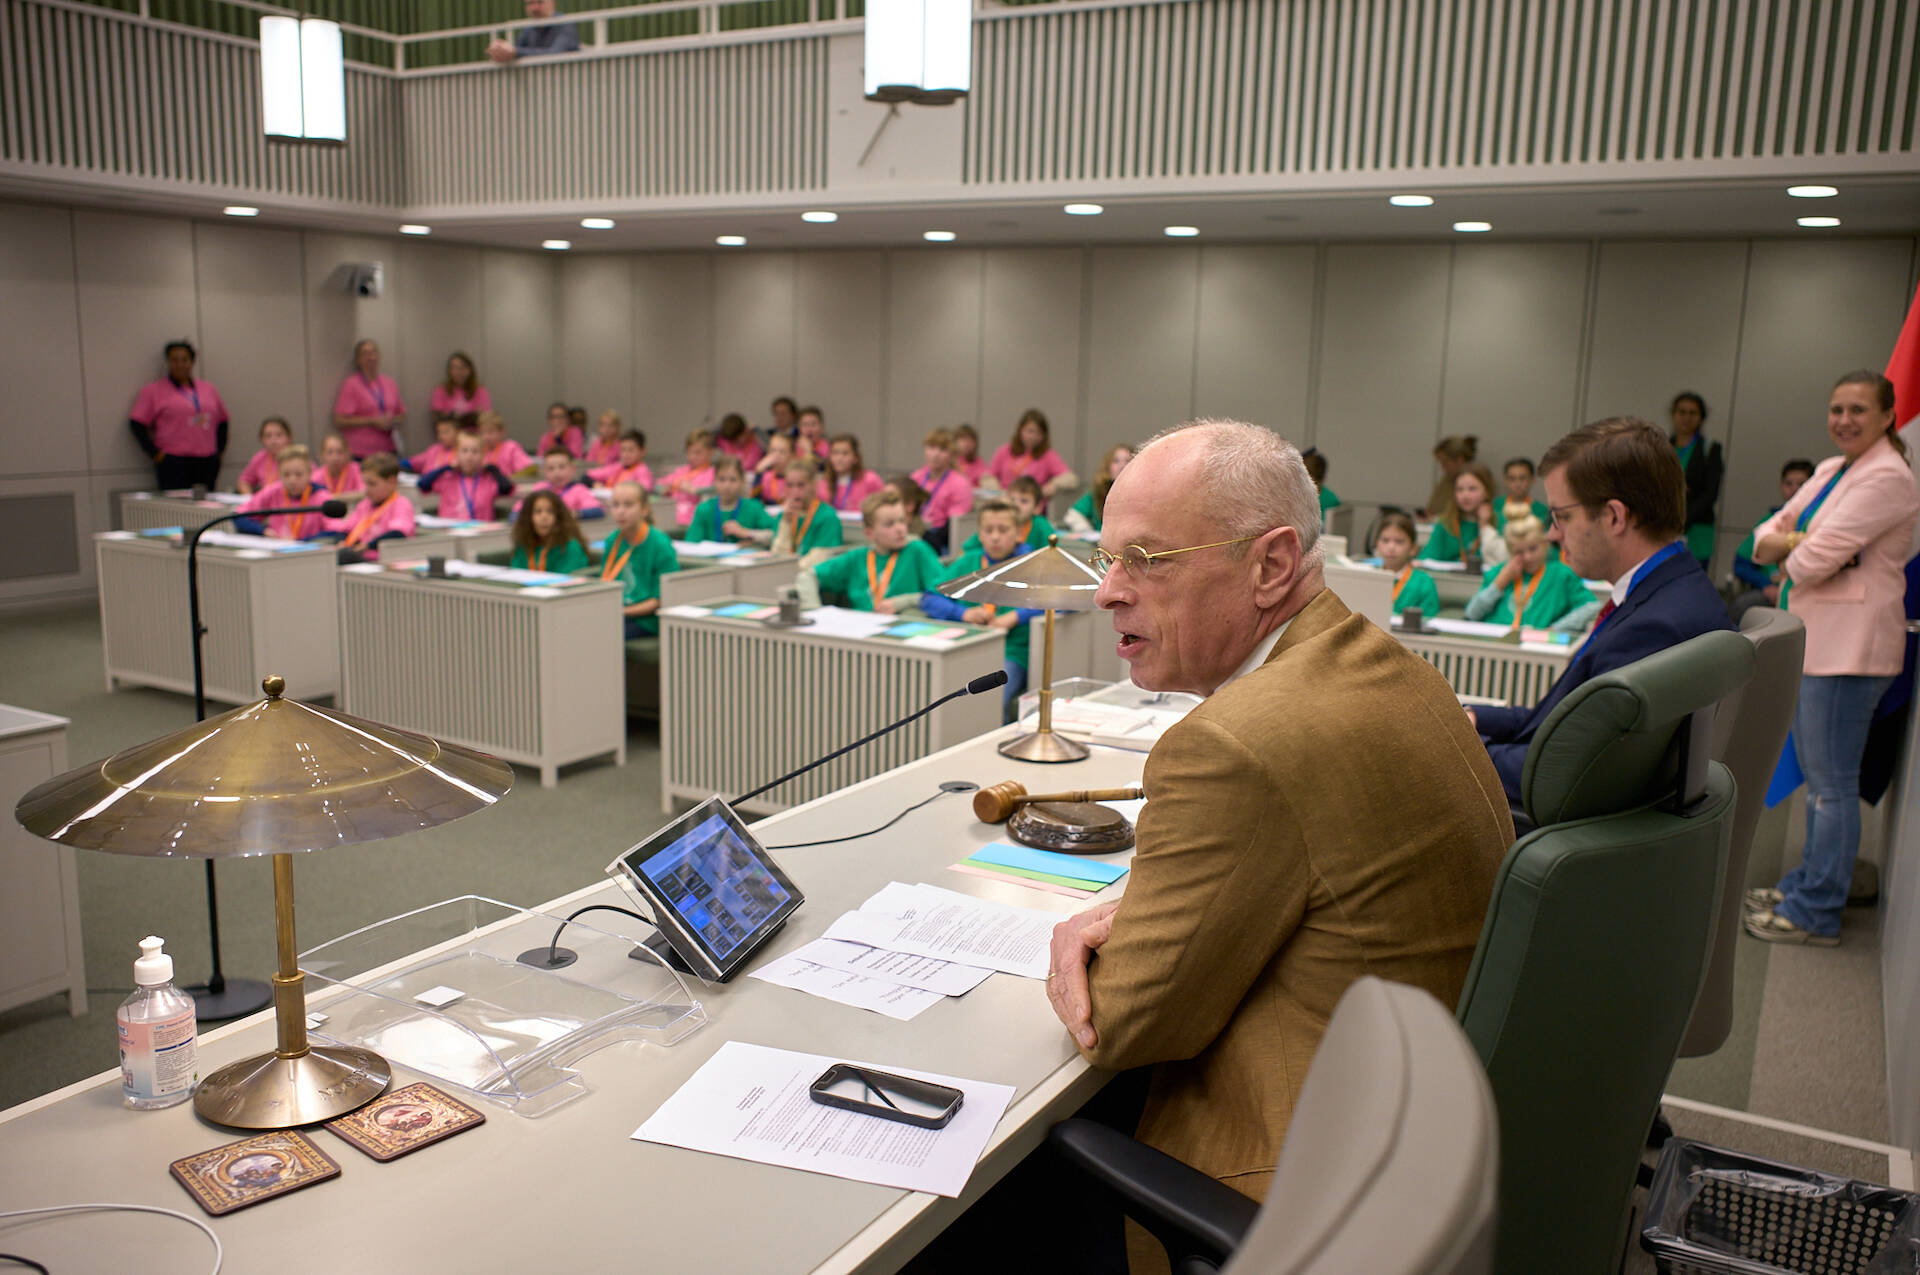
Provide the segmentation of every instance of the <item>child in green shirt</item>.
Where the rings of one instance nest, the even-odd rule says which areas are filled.
[[[1018,701],[1027,684],[1030,659],[1030,621],[1042,615],[1042,610],[998,607],[992,604],[968,605],[931,589],[921,599],[921,609],[932,617],[1006,630],[1004,670],[1008,678],[1003,697],[1003,722],[1012,722],[1017,714]],[[999,564],[1030,551],[1018,538],[1015,509],[1009,502],[994,500],[978,509],[980,549],[963,552],[942,576],[942,584]]]
[[[1032,548],[1045,548],[1057,532],[1045,516],[1039,512],[1044,499],[1041,485],[1029,476],[1021,475],[1006,488],[1006,499],[1016,510],[1016,532],[1018,541]],[[962,547],[962,554],[977,552],[982,548],[980,536],[975,533]]]
[[[660,606],[659,583],[662,575],[680,570],[670,537],[650,524],[650,502],[637,483],[624,481],[614,485],[610,497],[611,516],[617,532],[606,541],[598,578],[621,581],[623,630],[626,639],[658,635],[657,612]]]
[[[1392,598],[1392,613],[1397,616],[1407,607],[1416,607],[1426,618],[1436,615],[1441,607],[1435,584],[1428,574],[1413,567],[1412,561],[1417,535],[1413,520],[1405,514],[1395,512],[1383,515],[1374,547],[1383,568],[1394,575],[1395,581]]]
[[[568,574],[587,567],[589,562],[574,514],[557,492],[550,490],[537,490],[524,501],[512,529],[513,551],[510,565],[515,568]]]
[[[1326,513],[1340,504],[1340,499],[1325,483],[1328,466],[1327,458],[1314,447],[1309,447],[1302,455],[1303,463],[1318,492],[1320,510],[1324,520]]]
[[[1548,560],[1548,543],[1543,524],[1529,516],[1512,518],[1507,525],[1505,540],[1511,556],[1505,564],[1486,570],[1482,587],[1467,604],[1467,619],[1520,627],[1547,628],[1591,600],[1582,580],[1565,564]]]
[[[724,453],[714,461],[714,495],[700,502],[695,511],[685,538],[693,542],[714,542],[721,541],[749,543],[757,539],[755,532],[770,532],[774,526],[774,519],[760,502],[744,495],[745,485],[744,470],[738,458]]]
[[[802,568],[796,583],[804,607],[815,608],[824,602],[895,615],[917,603],[923,593],[937,586],[943,575],[942,565],[930,546],[911,536],[904,504],[897,492],[883,490],[868,497],[861,508],[869,547],[853,550],[814,566]]]
[[[1097,533],[1103,528],[1105,500],[1119,474],[1132,459],[1133,451],[1131,445],[1121,444],[1109,449],[1090,487],[1069,510],[1064,520],[1065,525],[1071,533]]]
[[[754,540],[769,544],[774,553],[798,555],[802,567],[815,565],[837,554],[844,543],[844,528],[837,511],[817,496],[820,476],[816,460],[799,456],[789,462],[781,476],[785,480],[781,515],[768,529],[754,532]]]

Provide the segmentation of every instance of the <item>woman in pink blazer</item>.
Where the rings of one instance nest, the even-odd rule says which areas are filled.
[[[1806,650],[1792,736],[1807,783],[1807,834],[1802,863],[1775,887],[1750,891],[1746,930],[1767,941],[1836,946],[1860,837],[1859,772],[1873,711],[1903,663],[1905,644],[1905,566],[1911,554],[1920,498],[1905,445],[1894,431],[1894,385],[1883,375],[1865,369],[1843,376],[1830,395],[1828,429],[1841,454],[1825,459],[1787,505],[1757,529],[1754,562],[1783,564],[1781,605],[1806,623]]]

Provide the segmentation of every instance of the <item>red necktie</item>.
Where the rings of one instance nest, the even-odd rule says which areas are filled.
[[[1616,608],[1616,604],[1610,596],[1598,614],[1596,625],[1603,623],[1613,612]]]

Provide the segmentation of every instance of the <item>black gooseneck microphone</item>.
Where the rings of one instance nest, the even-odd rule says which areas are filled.
[[[962,688],[947,694],[909,715],[900,719],[751,791],[734,798],[728,803],[735,807],[782,784],[807,773],[862,746],[911,723],[949,702],[962,696],[980,694],[1004,686],[1008,679],[1005,670],[996,670],[972,680]]]

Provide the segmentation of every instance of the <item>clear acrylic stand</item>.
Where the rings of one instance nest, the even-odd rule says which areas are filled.
[[[550,946],[565,916],[530,910],[469,894],[390,918],[307,950],[299,959],[310,980],[309,1009],[326,1017],[310,1034],[324,1040],[371,1049],[462,1094],[536,1118],[588,1093],[588,1086],[572,1065],[607,1045],[631,1040],[671,1046],[706,1022],[708,1015],[677,974],[635,938],[607,928],[602,911],[565,924],[558,943],[578,956],[562,969],[540,968],[518,957]]]

